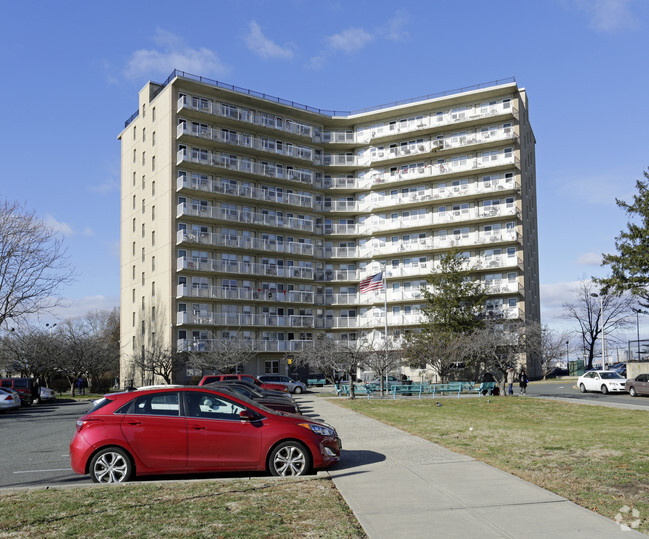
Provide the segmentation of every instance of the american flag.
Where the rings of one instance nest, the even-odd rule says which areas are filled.
[[[383,272],[379,272],[379,273],[369,276],[359,282],[360,293],[376,290],[381,290],[383,287]]]

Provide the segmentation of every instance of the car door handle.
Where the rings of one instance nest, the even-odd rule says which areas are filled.
[[[128,425],[135,426],[140,425],[143,423],[140,421],[127,421],[126,424]]]
[[[197,425],[193,425],[189,427],[194,430],[204,430],[207,428],[204,426]]]

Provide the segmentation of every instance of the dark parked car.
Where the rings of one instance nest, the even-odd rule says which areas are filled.
[[[223,382],[215,382],[202,387],[208,387],[223,391],[228,391],[235,395],[239,394],[257,403],[265,406],[274,410],[289,413],[300,414],[301,412],[298,406],[294,401],[283,394],[269,395],[263,393],[254,387],[238,382],[231,383]]]
[[[113,483],[128,481],[132,476],[227,471],[266,471],[279,476],[298,476],[338,461],[340,457],[340,442],[335,429],[319,420],[275,412],[244,397],[206,387],[188,387],[145,390],[108,394],[77,422],[77,431],[70,444],[71,467],[76,474],[89,474],[94,482]]]
[[[637,376],[633,379],[627,379],[625,386],[626,389],[633,398],[639,395],[649,395],[649,374],[644,373]]]
[[[209,383],[226,381],[242,380],[250,382],[263,389],[270,389],[284,392],[288,392],[285,386],[279,384],[267,383],[260,381],[257,377],[247,374],[219,374],[217,375],[207,375],[202,378],[198,385],[202,386]]]

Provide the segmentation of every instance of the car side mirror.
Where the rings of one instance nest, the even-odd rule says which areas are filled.
[[[247,409],[242,411],[239,414],[241,420],[244,421],[255,421],[259,419],[260,417],[258,414],[253,411]]]

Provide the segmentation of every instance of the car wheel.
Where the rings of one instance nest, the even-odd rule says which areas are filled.
[[[586,389],[584,384],[582,382],[579,387],[581,393],[586,393]]]
[[[604,383],[601,387],[601,393],[604,395],[608,394],[608,388]]]
[[[277,476],[301,476],[308,472],[311,466],[310,457],[309,453],[301,443],[294,441],[285,441],[274,448],[270,455],[269,462],[269,469],[272,475]]]
[[[119,483],[129,481],[132,475],[133,467],[130,457],[124,450],[115,447],[111,447],[100,450],[92,459],[90,465],[90,475],[93,482],[100,483]]]
[[[629,393],[631,397],[636,397],[638,395],[637,392],[633,386],[629,388]]]
[[[295,386],[294,390],[292,391],[296,394],[301,394],[303,391],[302,387],[298,386]]]

